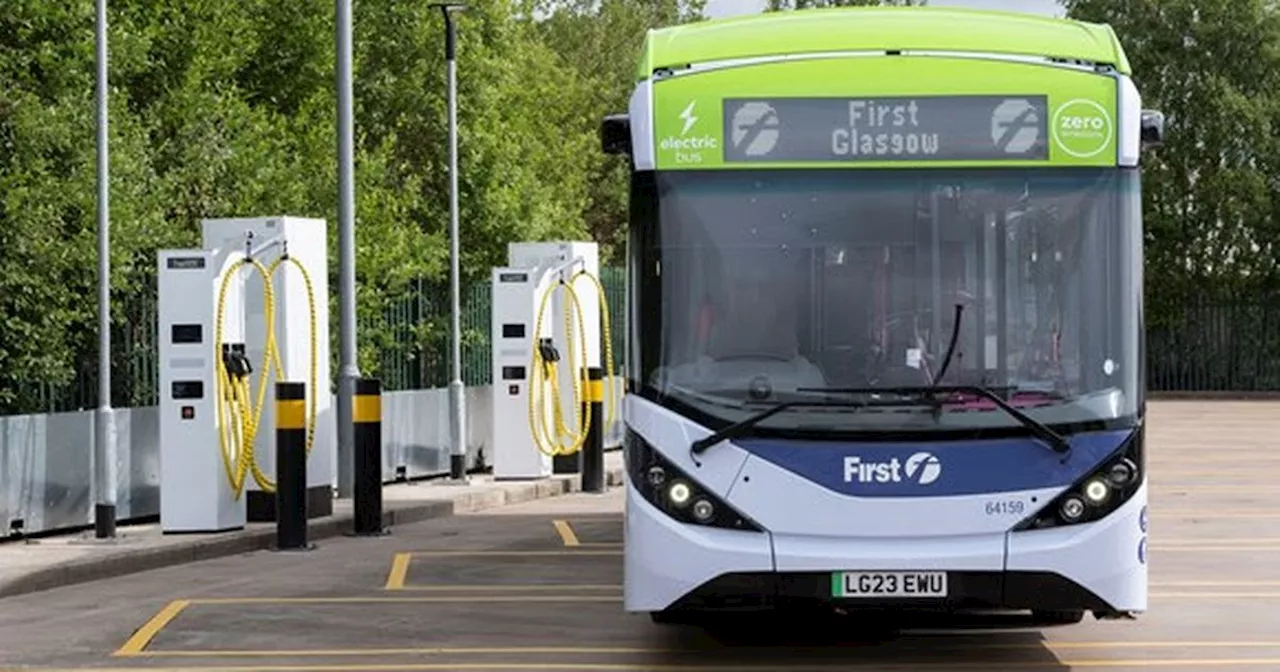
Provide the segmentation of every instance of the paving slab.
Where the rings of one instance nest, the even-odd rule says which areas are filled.
[[[120,526],[115,540],[95,540],[92,531],[0,543],[0,598],[186,563],[265,550],[274,547],[276,531],[275,523],[250,523],[243,530],[205,535],[165,535],[158,524]],[[441,517],[485,511],[505,506],[558,497],[581,490],[580,475],[556,475],[540,481],[495,481],[488,475],[475,475],[464,485],[427,481],[391,484],[383,488],[383,523],[389,528]],[[353,528],[352,499],[336,499],[333,515],[309,520],[308,539],[317,541],[348,533]],[[606,482],[617,485],[622,480],[622,456],[618,450],[606,454]]]

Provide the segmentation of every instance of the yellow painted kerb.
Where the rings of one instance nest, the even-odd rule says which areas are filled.
[[[280,429],[294,429],[301,430],[306,428],[306,413],[304,400],[276,400],[276,426]]]
[[[131,638],[112,655],[119,657],[125,657],[142,655],[145,649],[156,635],[169,624],[190,604],[190,600],[175,600],[167,605],[134,633]]]
[[[355,423],[380,423],[382,419],[381,399],[381,395],[356,395],[354,398],[353,418]]]

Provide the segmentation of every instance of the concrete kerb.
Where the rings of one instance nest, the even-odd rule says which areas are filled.
[[[0,599],[194,562],[271,549],[277,535],[273,524],[260,527],[231,533],[214,539],[191,537],[189,541],[161,547],[133,548],[57,563],[0,583]],[[581,492],[580,476],[555,476],[548,480],[523,483],[507,483],[482,491],[461,491],[450,499],[407,503],[389,502],[384,503],[383,526],[391,527]],[[342,512],[326,518],[310,520],[307,537],[317,540],[343,535],[352,530],[353,516],[351,512]],[[617,487],[623,483],[622,468],[606,469],[606,487]]]

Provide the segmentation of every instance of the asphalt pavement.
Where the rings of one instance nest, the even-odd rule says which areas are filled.
[[[726,621],[721,627],[661,626],[621,610],[621,493],[577,494],[403,525],[378,538],[330,537],[307,552],[257,551],[0,600],[0,669],[71,669],[296,671],[531,670],[1059,670],[1088,669],[1280,670],[1280,449],[1265,431],[1280,422],[1277,405],[1236,406],[1232,418],[1191,403],[1162,407],[1151,421],[1150,470],[1153,475],[1150,611],[1135,621],[1094,621],[1054,628],[1021,627],[1016,621],[924,620],[896,625],[840,619]]]

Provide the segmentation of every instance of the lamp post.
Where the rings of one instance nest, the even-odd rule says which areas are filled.
[[[452,13],[466,10],[466,4],[459,2],[437,2],[430,5],[441,9],[446,28],[445,53],[448,70],[449,158],[450,166],[450,238],[451,280],[451,375],[449,386],[451,455],[450,460],[451,480],[462,483],[466,480],[465,466],[467,449],[466,444],[465,405],[464,388],[461,376],[459,232],[456,77],[456,30]]]
[[[354,451],[355,433],[353,411],[355,382],[359,375],[356,344],[354,168],[352,68],[352,0],[336,0],[336,42],[337,84],[339,222],[339,330],[340,360],[337,419],[338,429],[337,462],[337,483],[339,497],[352,497],[354,490]]]
[[[98,241],[99,383],[97,412],[95,416],[95,463],[96,501],[94,513],[96,539],[113,539],[116,535],[116,457],[113,415],[111,404],[110,333],[110,300],[108,106],[107,0],[97,0],[96,15],[97,105],[97,177],[98,199],[97,234]]]

